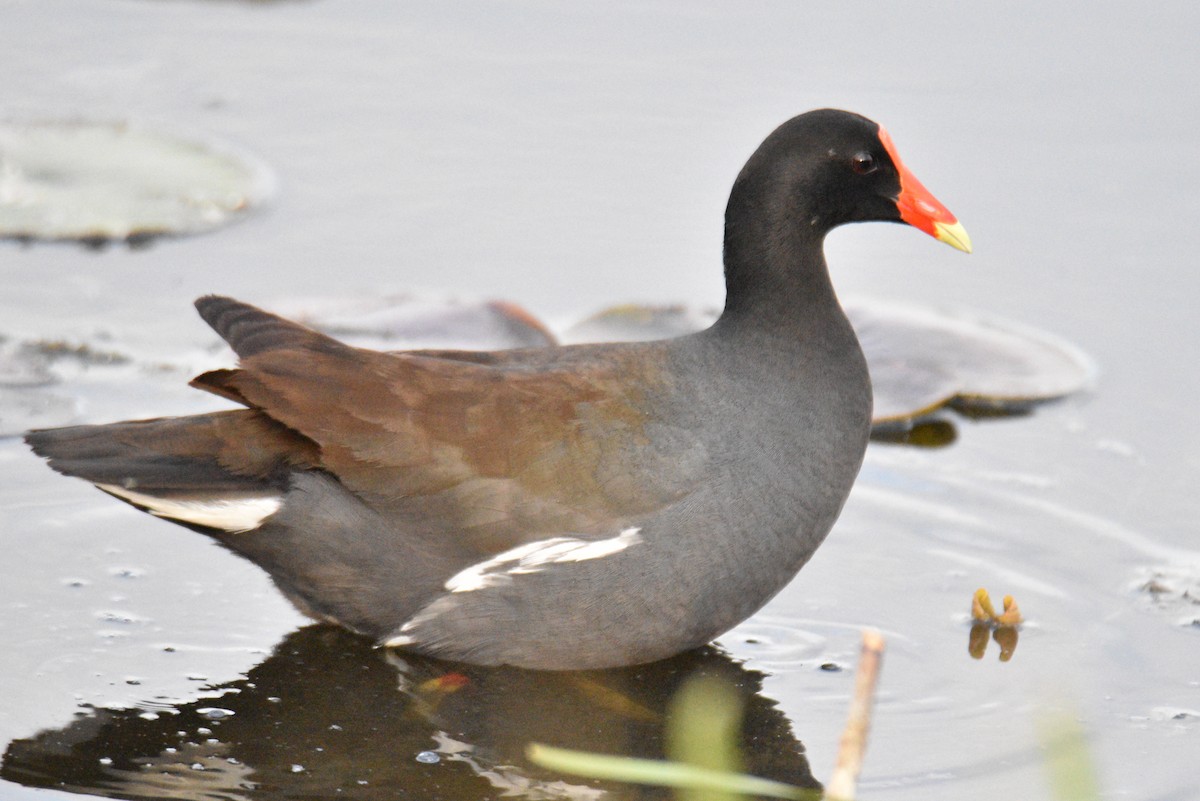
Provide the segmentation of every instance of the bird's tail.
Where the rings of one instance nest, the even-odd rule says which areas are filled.
[[[318,467],[319,456],[315,444],[257,411],[248,409],[201,415],[29,431],[25,441],[58,472],[87,480],[99,488],[143,510],[193,528],[231,532],[252,530],[278,509],[292,470]]]

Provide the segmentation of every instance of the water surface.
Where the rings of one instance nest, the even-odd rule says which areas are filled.
[[[828,777],[852,681],[859,627],[879,626],[890,646],[863,784],[864,798],[1048,798],[1036,735],[1039,719],[1059,711],[1080,720],[1112,798],[1195,798],[1200,737],[1200,609],[1183,594],[1200,576],[1199,11],[1184,2],[1112,11],[1046,3],[883,10],[876,3],[738,5],[667,3],[563,9],[553,3],[463,4],[420,10],[354,0],[305,3],[151,2],[145,0],[11,2],[4,9],[0,71],[6,76],[5,116],[139,119],[237,143],[270,165],[279,179],[273,204],[246,222],[203,237],[161,240],[144,249],[0,245],[0,335],[88,342],[137,356],[129,366],[54,365],[62,381],[46,389],[80,422],[215,409],[216,401],[185,388],[186,376],[227,358],[189,308],[192,298],[216,290],[269,306],[297,297],[424,291],[467,297],[506,298],[561,326],[616,302],[720,304],[720,216],[736,169],[772,128],[793,114],[822,104],[851,108],[886,123],[911,169],[963,220],[977,245],[970,259],[898,225],[839,229],[827,244],[841,293],[1002,314],[1074,340],[1103,371],[1094,390],[1029,417],[960,422],[954,445],[936,451],[872,444],[860,481],[835,532],[802,574],[765,610],[722,639],[716,660],[757,694],[775,751],[805,744],[813,775]],[[303,625],[260,573],[196,536],[55,475],[12,438],[0,440],[0,743],[10,744],[0,795],[27,798],[59,781],[92,793],[121,793],[112,771],[154,771],[166,749],[196,744],[196,761],[231,758],[209,797],[287,797],[338,785],[367,799],[380,786],[357,784],[365,769],[390,772],[381,792],[482,799],[543,695],[519,681],[473,698],[491,733],[401,703],[400,668]],[[321,734],[306,739],[289,710],[269,714],[271,693],[254,693],[259,675],[298,675],[323,635],[335,653],[358,654],[370,679],[305,683]],[[967,654],[970,594],[979,586],[1017,596],[1029,620],[1011,660]],[[391,753],[372,746],[298,757],[300,749],[328,748],[339,708],[357,721],[363,692],[408,718],[387,732]],[[631,735],[640,714],[581,700],[579,709],[608,709],[621,743],[651,743]],[[13,773],[35,743],[56,743],[60,761]],[[202,736],[198,709],[241,712]],[[249,747],[277,722],[279,754]],[[468,757],[416,763],[420,750]]]

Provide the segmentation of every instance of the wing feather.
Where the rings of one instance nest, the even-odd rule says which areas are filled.
[[[586,371],[571,359],[571,349],[531,352],[530,360],[499,354],[484,360],[440,352],[383,353],[351,347],[303,326],[234,300],[209,296],[196,303],[204,317],[240,355],[240,369],[214,371],[197,378],[198,386],[254,408],[317,444],[322,466],[375,508],[477,541],[480,551],[501,550],[557,532],[609,531],[617,517],[630,517],[662,507],[688,489],[676,472],[669,487],[660,477],[671,471],[646,470],[669,459],[671,455],[650,453],[646,394],[666,388],[653,359],[627,360],[618,347],[601,360],[590,358]]]

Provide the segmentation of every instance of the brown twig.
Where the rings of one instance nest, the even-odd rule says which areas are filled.
[[[853,801],[856,790],[857,780],[862,766],[870,724],[871,712],[884,649],[884,639],[878,631],[868,629],[863,632],[863,644],[856,674],[855,689],[846,726],[843,732],[834,771],[826,787],[826,797],[832,801]]]

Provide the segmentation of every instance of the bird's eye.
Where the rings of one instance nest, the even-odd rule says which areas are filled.
[[[875,171],[879,168],[874,158],[869,152],[860,152],[852,157],[851,162],[852,169],[858,174],[865,175]]]

